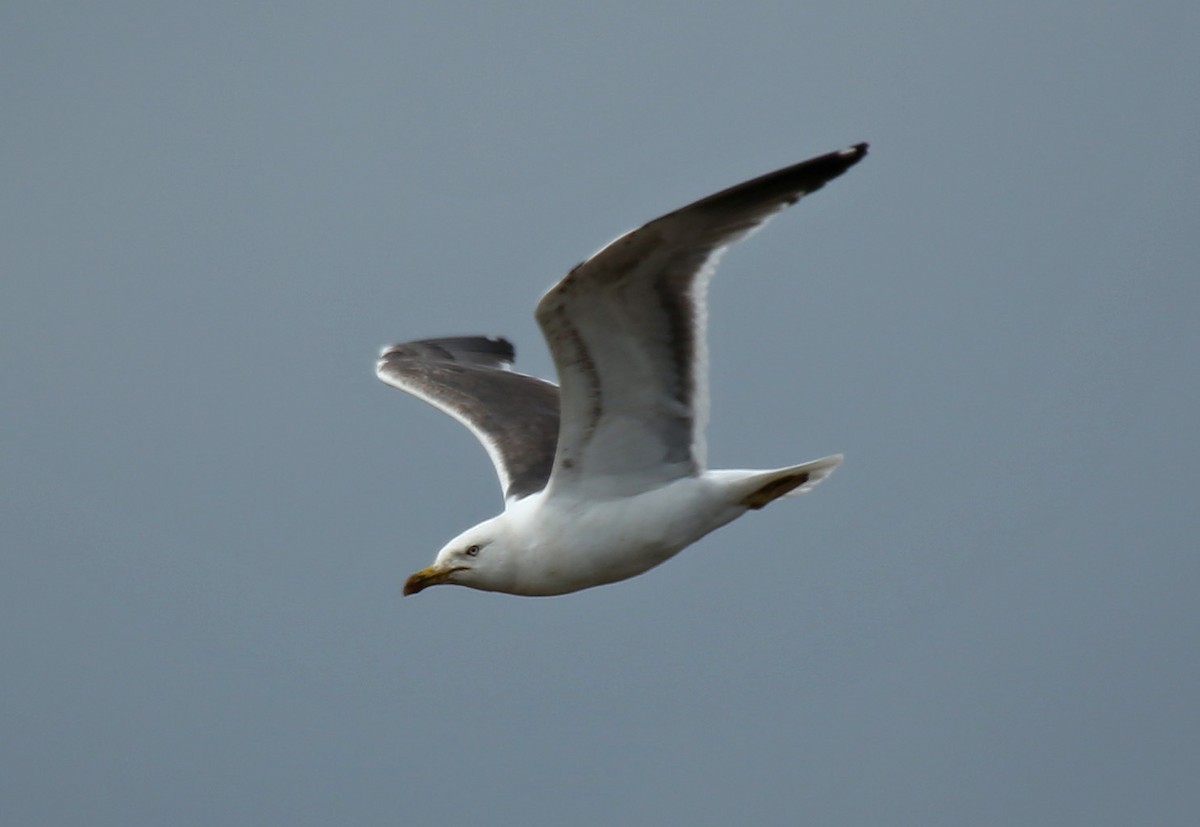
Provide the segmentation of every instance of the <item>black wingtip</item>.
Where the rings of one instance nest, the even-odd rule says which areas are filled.
[[[799,173],[807,173],[815,186],[810,189],[805,189],[805,193],[814,191],[829,181],[839,176],[862,160],[868,154],[869,144],[865,142],[859,142],[837,151],[813,158],[808,161],[794,165],[791,169]]]
[[[751,208],[774,201],[790,206],[804,196],[813,193],[854,166],[867,155],[869,145],[864,141],[771,172],[721,191],[667,215],[672,215],[698,209],[711,209],[728,210],[742,207]]]
[[[842,161],[847,169],[860,161],[868,154],[869,144],[866,142],[859,142],[844,149],[831,154],[832,157]]]

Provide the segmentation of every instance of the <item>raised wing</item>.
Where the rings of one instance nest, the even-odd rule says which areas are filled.
[[[431,404],[463,423],[483,444],[496,469],[506,498],[521,498],[544,488],[551,470],[559,424],[559,389],[552,383],[510,370],[516,351],[506,339],[472,336],[421,340],[393,345],[383,350],[376,371],[380,379]]]
[[[729,188],[661,217],[618,238],[571,271],[540,300],[536,314],[556,364],[561,390],[561,422],[550,486],[554,491],[585,484],[591,491],[628,494],[699,472],[705,463],[703,437],[707,414],[707,362],[704,338],[706,286],[721,251],[778,212],[847,170],[866,155],[867,145],[863,143],[791,166]]]

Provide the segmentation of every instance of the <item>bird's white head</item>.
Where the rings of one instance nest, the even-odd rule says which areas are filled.
[[[510,588],[515,576],[515,563],[512,551],[509,547],[507,526],[503,514],[475,526],[454,538],[439,551],[433,564],[411,575],[404,584],[403,595],[415,594],[430,586],[445,584],[460,585],[487,591],[503,591]]]

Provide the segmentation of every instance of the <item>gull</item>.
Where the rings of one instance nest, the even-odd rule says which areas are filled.
[[[630,578],[657,566],[710,532],[783,496],[806,493],[831,474],[843,458],[838,454],[775,470],[706,470],[704,431],[708,411],[705,290],[723,249],[860,161],[868,149],[861,143],[754,178],[675,210],[621,236],[568,272],[538,303],[535,316],[548,345],[560,385],[512,370],[516,350],[500,337],[464,336],[412,341],[384,348],[377,365],[378,378],[435,406],[464,424],[484,446],[496,469],[506,499],[503,512],[459,534],[439,551],[433,563],[406,579],[405,596],[442,583],[525,596],[561,595]]]

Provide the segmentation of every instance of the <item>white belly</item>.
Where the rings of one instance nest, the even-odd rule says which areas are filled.
[[[628,498],[596,501],[558,497],[531,503],[537,513],[538,536],[527,538],[518,573],[517,592],[532,595],[560,594],[633,577],[657,566],[706,534],[741,515],[746,508],[729,503],[720,486],[707,477],[681,479],[665,487]]]

